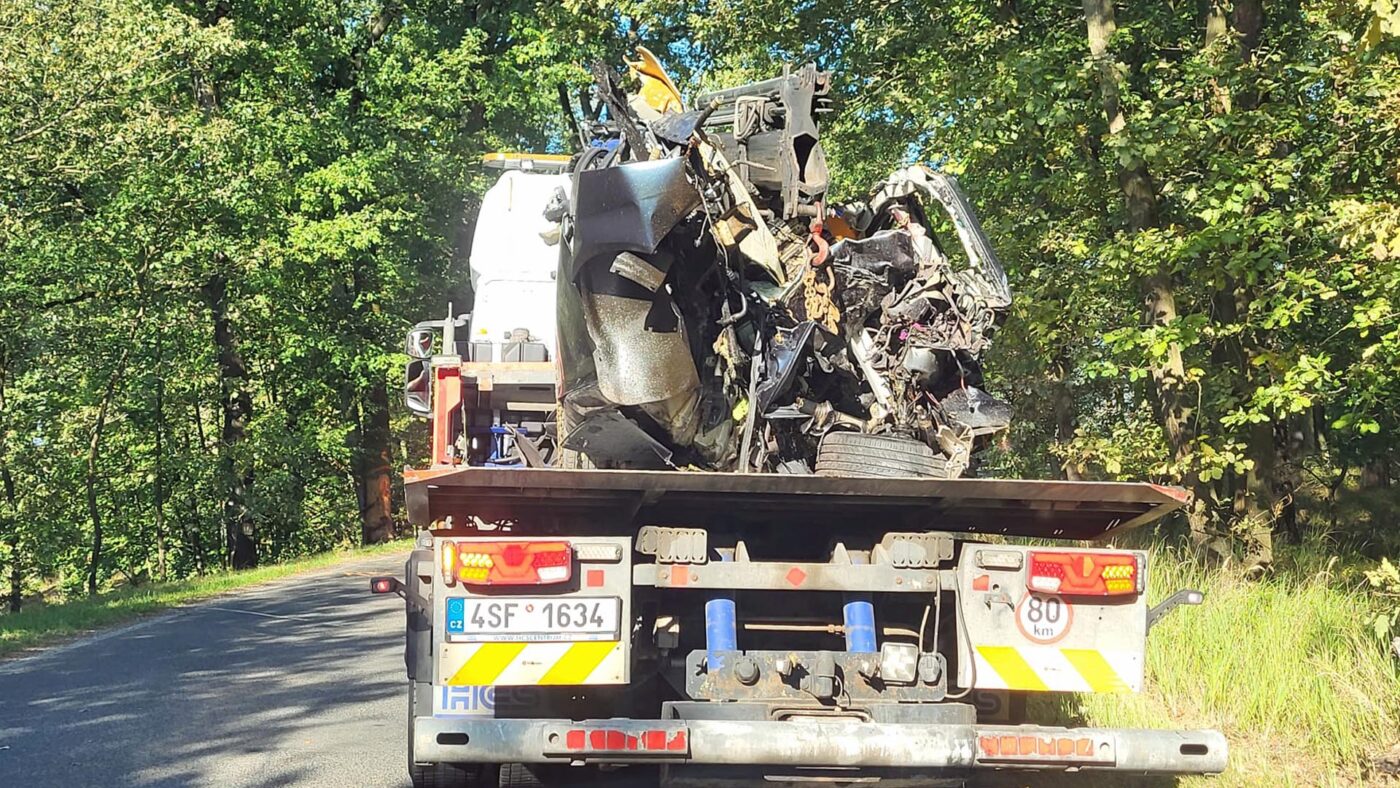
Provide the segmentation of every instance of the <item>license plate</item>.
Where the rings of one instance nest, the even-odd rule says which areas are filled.
[[[456,642],[514,641],[519,642],[583,641],[601,641],[618,640],[621,600],[617,597],[594,597],[542,598],[526,597],[498,598],[466,598],[456,597],[447,599],[447,639]]]

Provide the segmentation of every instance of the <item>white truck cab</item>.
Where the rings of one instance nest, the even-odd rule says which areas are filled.
[[[470,274],[474,298],[468,333],[470,362],[539,362],[552,360],[556,336],[555,281],[558,256],[558,223],[544,219],[544,209],[557,189],[568,189],[569,179],[566,174],[507,170],[485,194],[476,225],[470,258]]]
[[[469,261],[473,300],[471,313],[418,324],[408,336],[407,351],[411,357],[404,386],[410,411],[429,419],[435,410],[447,415],[457,436],[435,460],[480,465],[521,465],[516,436],[541,437],[556,406],[556,282],[559,224],[544,217],[545,209],[559,188],[567,190],[570,177],[562,172],[569,157],[537,154],[489,154],[482,160],[486,166],[504,170],[497,182],[485,193],[478,214]],[[434,402],[435,381],[442,376],[461,377],[461,400]],[[441,351],[433,353],[441,336]]]

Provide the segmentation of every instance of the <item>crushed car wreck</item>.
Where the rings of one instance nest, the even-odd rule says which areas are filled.
[[[830,75],[808,65],[777,78],[700,95],[690,109],[650,52],[628,66],[636,91],[625,92],[622,76],[601,65],[593,66],[594,88],[577,111],[560,91],[583,152],[574,158],[569,189],[560,188],[545,215],[560,222],[558,292],[561,392],[559,424],[564,458],[604,468],[694,468],[795,474],[957,477],[968,474],[976,451],[1009,423],[1010,407],[984,390],[981,358],[1012,303],[1006,277],[956,179],[922,165],[900,169],[876,186],[865,200],[839,205],[827,201],[828,171],[817,120],[830,110]],[[935,238],[930,210],[956,238]]]
[[[402,597],[408,689],[408,766],[415,786],[573,785],[603,779],[648,786],[961,785],[979,770],[1116,771],[1126,775],[1212,773],[1224,770],[1229,746],[1218,731],[1061,727],[1033,723],[1034,693],[1134,692],[1144,687],[1148,629],[1175,606],[1200,604],[1202,592],[1183,588],[1150,608],[1147,552],[1066,543],[1116,537],[1190,503],[1187,491],[1153,484],[975,478],[975,452],[1009,424],[1009,406],[985,392],[981,359],[1011,304],[1005,276],[954,179],[921,166],[898,169],[853,204],[835,204],[816,122],[828,108],[829,78],[810,65],[767,81],[699,96],[690,108],[648,52],[640,52],[626,93],[621,75],[595,66],[593,91],[572,114],[580,154],[492,154],[483,163],[507,170],[484,198],[471,251],[472,313],[417,324],[407,338],[406,401],[431,421],[429,463],[404,470],[404,507],[420,532],[401,576],[372,578],[373,592]]]

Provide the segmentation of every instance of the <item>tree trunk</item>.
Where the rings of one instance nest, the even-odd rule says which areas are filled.
[[[1246,497],[1241,530],[1245,538],[1247,570],[1252,576],[1260,576],[1272,564],[1272,538],[1275,525],[1280,519],[1280,481],[1278,477],[1278,446],[1272,421],[1250,424],[1246,437],[1246,455],[1252,462],[1245,475],[1243,491]],[[1251,63],[1261,38],[1264,18],[1261,0],[1234,0],[1230,22],[1238,37],[1238,54],[1241,65]],[[1242,403],[1258,385],[1255,360],[1264,350],[1256,333],[1244,331],[1234,334],[1238,339],[1237,377]],[[1224,297],[1234,305],[1233,322],[1237,323],[1255,297],[1253,286],[1237,277],[1228,277]],[[1249,112],[1259,107],[1260,93],[1249,87],[1241,91],[1234,101],[1234,111]]]
[[[362,417],[362,437],[360,444],[362,482],[362,541],[366,544],[386,542],[394,537],[390,428],[387,386],[377,382],[371,387],[365,400],[366,407]]]
[[[229,320],[227,297],[227,281],[223,273],[216,273],[202,288],[212,318],[214,343],[217,350],[220,385],[220,400],[223,417],[219,454],[224,497],[222,510],[227,552],[233,569],[244,569],[256,566],[255,524],[248,503],[253,490],[254,476],[252,465],[242,456],[247,427],[252,415],[252,401],[246,387],[247,371]],[[216,262],[220,264],[224,262],[220,253]]]
[[[95,596],[97,592],[98,571],[102,555],[103,543],[103,528],[96,488],[96,459],[100,447],[102,428],[106,413],[107,401],[104,397],[90,441],[86,467],[85,481],[86,501],[92,528],[91,550],[86,585],[89,596]]]
[[[1190,460],[1194,438],[1194,408],[1185,387],[1185,367],[1180,345],[1170,343],[1165,359],[1152,364],[1151,377],[1158,420],[1163,430],[1175,465],[1182,475],[1183,484],[1195,493],[1196,499],[1186,513],[1193,538],[1199,543],[1208,541],[1205,493]],[[1108,45],[1117,28],[1112,0],[1083,0],[1089,48],[1098,70],[1101,98],[1110,136],[1121,134],[1127,129],[1127,119],[1122,107],[1118,81],[1122,65],[1108,52]],[[1123,198],[1127,228],[1131,234],[1158,227],[1160,222],[1157,191],[1144,162],[1132,160],[1119,163],[1117,178]],[[1144,323],[1154,327],[1166,327],[1178,319],[1175,285],[1169,268],[1164,263],[1140,284],[1144,300]]]
[[[23,599],[23,572],[20,559],[20,543],[17,519],[13,517],[16,507],[16,494],[13,476],[7,467],[0,467],[0,489],[4,493],[7,509],[11,516],[7,518],[10,528],[7,537],[11,557],[8,576],[9,583],[8,606],[10,612],[16,613],[21,610]]]
[[[1274,430],[1271,422],[1251,423],[1247,436],[1246,454],[1253,462],[1245,476],[1246,505],[1242,527],[1245,538],[1247,572],[1252,576],[1262,575],[1272,562],[1272,536],[1275,523],[1278,519],[1276,484],[1277,447],[1274,440]]]
[[[23,600],[23,570],[21,564],[19,522],[17,515],[15,483],[9,468],[3,462],[5,454],[3,440],[6,433],[4,423],[0,419],[0,491],[4,497],[6,516],[0,516],[0,526],[5,526],[7,544],[10,549],[8,607],[11,612],[20,612]],[[3,343],[0,343],[0,418],[4,415],[6,407],[5,383],[8,378],[9,361]]]
[[[1391,476],[1388,458],[1381,456],[1368,459],[1360,470],[1359,486],[1363,489],[1388,489],[1391,485]]]
[[[198,478],[187,479],[187,519],[183,519],[181,528],[193,557],[197,575],[204,575],[207,570],[207,562],[201,529],[202,521],[197,492]],[[184,441],[183,451],[188,455],[192,453],[194,444],[189,425],[187,423],[183,431]],[[195,423],[199,421],[199,409],[197,403],[193,409]],[[201,447],[207,454],[207,448],[203,444],[202,430],[200,430]]]
[[[158,372],[155,386],[154,441],[155,463],[153,485],[155,539],[157,551],[157,578],[163,582],[167,577],[166,530],[165,514],[166,492],[164,473],[163,412],[165,385],[163,376]],[[159,334],[157,334],[156,359],[158,369],[163,367],[160,350]]]
[[[120,379],[124,372],[130,356],[131,343],[128,342],[107,382],[90,437],[86,460],[85,485],[87,507],[92,526],[91,551],[86,583],[87,591],[91,597],[97,594],[98,575],[104,543],[103,525],[97,492],[98,472],[97,465],[107,417]],[[144,309],[137,312],[136,325],[141,325]]]
[[[1074,438],[1077,422],[1076,404],[1069,378],[1070,363],[1063,353],[1056,365],[1054,382],[1052,386],[1052,404],[1056,428],[1056,441],[1062,446],[1067,446]],[[1067,458],[1062,464],[1062,470],[1066,480],[1077,481],[1083,479],[1082,468],[1071,458]]]
[[[146,307],[144,303],[136,310],[131,333],[111,374],[108,378],[91,434],[86,461],[85,486],[87,507],[93,530],[90,559],[86,585],[89,596],[97,594],[97,582],[103,547],[103,527],[97,495],[97,464],[107,416],[119,382],[125,372],[138,332],[144,328],[144,318]],[[148,257],[143,264],[141,276],[145,273]]]

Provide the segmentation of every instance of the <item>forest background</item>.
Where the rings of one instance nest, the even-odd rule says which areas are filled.
[[[466,271],[475,206],[492,179],[479,158],[491,150],[562,151],[567,134],[555,87],[583,88],[592,59],[619,65],[638,42],[658,53],[686,92],[763,78],[809,60],[834,73],[837,111],[822,128],[838,195],[856,199],[898,164],[924,160],[961,178],[1008,270],[1018,300],[988,362],[989,389],[1015,403],[1015,428],[989,456],[983,473],[1034,478],[1150,480],[1188,486],[1196,503],[1151,535],[1210,578],[1267,580],[1322,566],[1381,645],[1400,633],[1400,575],[1384,558],[1400,552],[1400,103],[1400,4],[1396,0],[952,1],[870,4],[841,0],[470,2],[466,0],[0,0],[0,591],[8,608],[282,560],[353,543],[384,542],[403,529],[396,475],[423,455],[423,432],[399,401],[406,327],[471,301]]]

